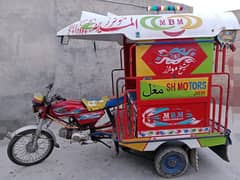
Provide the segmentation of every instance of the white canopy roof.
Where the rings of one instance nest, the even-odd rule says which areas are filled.
[[[204,15],[194,14],[168,14],[146,15],[138,15],[118,16],[110,13],[106,16],[84,11],[83,10],[80,20],[64,28],[57,33],[57,36],[66,36],[70,38],[79,39],[99,40],[108,41],[118,41],[121,45],[124,35],[128,41],[150,40],[159,39],[191,38],[204,37],[214,37],[219,34],[223,30],[236,30],[240,29],[240,25],[238,19],[233,12],[227,12],[219,14],[208,14]]]

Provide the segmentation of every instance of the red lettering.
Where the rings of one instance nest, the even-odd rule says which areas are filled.
[[[166,21],[163,19],[164,20],[160,19],[160,27],[162,25],[166,25]]]
[[[178,90],[188,90],[189,84],[186,82],[182,83],[181,81],[179,84],[178,82]]]
[[[182,25],[183,23],[183,19],[181,18],[182,19],[177,19],[177,23],[178,25]]]
[[[167,83],[166,87],[167,85],[167,91],[175,91],[176,89],[176,84],[174,83]]]
[[[168,19],[169,26],[170,25],[174,25],[175,23],[174,19]]]

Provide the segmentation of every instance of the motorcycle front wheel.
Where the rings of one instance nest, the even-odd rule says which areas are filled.
[[[54,141],[52,137],[49,133],[45,131],[41,131],[40,135],[39,136],[35,147],[33,147],[33,142],[35,135],[36,131],[35,129],[31,129],[22,132],[13,137],[10,142],[8,146],[7,153],[10,160],[19,165],[25,166],[29,166],[40,163],[44,160],[50,155],[53,150],[54,146]]]

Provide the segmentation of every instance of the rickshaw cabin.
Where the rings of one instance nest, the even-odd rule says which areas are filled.
[[[87,12],[82,12],[81,19],[58,32],[58,36],[70,38],[95,40],[116,41],[123,46],[120,52],[121,63],[125,65],[115,70],[124,70],[125,77],[120,77],[113,85],[113,95],[119,96],[122,88],[124,96],[124,104],[117,107],[116,120],[117,132],[119,141],[126,139],[136,138],[155,137],[176,136],[218,132],[223,131],[227,129],[228,96],[229,92],[229,76],[225,72],[224,66],[225,62],[226,48],[228,47],[232,48],[232,43],[236,35],[235,29],[239,29],[239,23],[234,13],[228,12],[217,15],[177,14],[145,15],[119,16],[110,14],[105,16]],[[216,102],[219,101],[219,111],[222,111],[222,104],[223,86],[218,84],[212,84],[212,77],[220,74],[227,76],[227,88],[226,113],[224,121],[221,120],[221,112],[217,117],[215,116]],[[220,96],[216,97],[212,97],[212,89],[216,88],[220,90]],[[124,81],[124,88],[119,87],[120,80]],[[222,57],[222,62],[218,61],[219,57]]]

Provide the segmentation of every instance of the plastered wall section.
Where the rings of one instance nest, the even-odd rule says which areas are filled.
[[[14,0],[9,1],[0,1],[0,85],[0,137],[8,131],[12,131],[17,128],[25,124],[33,124],[35,123],[31,109],[31,100],[34,92],[44,92],[44,87],[49,83],[54,82],[54,91],[67,98],[78,99],[82,97],[99,97],[105,95],[111,95],[111,69],[119,67],[119,53],[120,47],[117,43],[111,42],[96,42],[96,52],[94,49],[93,41],[73,41],[67,46],[61,46],[55,36],[57,31],[70,24],[79,20],[81,11],[83,10],[103,14],[110,12],[120,15],[141,14],[147,14],[146,9],[141,7],[156,4],[165,4],[165,1],[149,0],[138,1],[134,0],[119,1],[115,0],[107,1],[109,0],[70,0],[66,1],[60,0],[26,0],[22,1]],[[191,12],[192,8],[185,6],[185,12]],[[125,5],[121,3],[127,3],[130,5]]]

